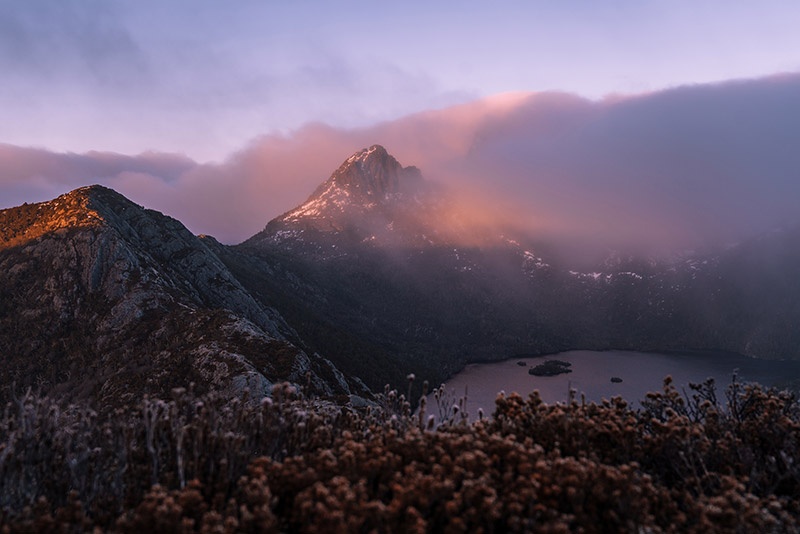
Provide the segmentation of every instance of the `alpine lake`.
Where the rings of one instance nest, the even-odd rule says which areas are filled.
[[[479,408],[487,415],[492,414],[497,394],[515,392],[525,397],[536,389],[546,403],[567,403],[571,389],[577,401],[598,402],[620,395],[635,408],[649,391],[662,391],[665,377],[670,376],[679,392],[691,395],[690,383],[701,383],[712,377],[715,381],[719,402],[725,404],[725,389],[730,385],[735,373],[737,382],[756,382],[767,387],[785,388],[800,383],[800,361],[760,360],[732,353],[698,352],[652,353],[613,350],[605,351],[574,350],[546,356],[516,357],[499,362],[470,364],[444,384],[446,402],[463,402],[470,419],[476,420]],[[550,376],[539,376],[528,373],[532,369],[549,362],[543,369],[561,369],[570,371]],[[427,413],[439,416],[437,401],[430,393],[427,400]]]

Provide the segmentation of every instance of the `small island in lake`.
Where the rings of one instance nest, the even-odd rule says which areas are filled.
[[[530,375],[541,376],[555,376],[561,374],[572,372],[571,363],[559,360],[548,360],[543,363],[529,369],[528,372]]]

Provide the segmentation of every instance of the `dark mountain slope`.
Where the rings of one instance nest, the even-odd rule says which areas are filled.
[[[414,167],[404,168],[379,145],[352,155],[303,205],[270,222],[264,230],[240,246],[219,252],[222,259],[251,292],[276,305],[305,340],[347,371],[362,375],[378,388],[382,379],[400,383],[405,373],[412,372],[439,381],[468,362],[504,358],[519,353],[548,353],[570,348],[652,350],[723,350],[766,358],[799,358],[797,338],[792,322],[800,320],[800,291],[791,273],[800,272],[796,243],[789,234],[764,237],[769,243],[746,242],[727,250],[659,260],[610,254],[608,258],[578,270],[524,241],[486,232],[478,242],[452,232],[440,215],[449,211],[447,192],[426,182]]]
[[[269,392],[273,381],[288,379],[305,383],[308,372],[317,394],[347,393],[350,385],[337,379],[338,372],[325,359],[308,356],[287,339],[294,334],[277,311],[253,299],[211,250],[177,221],[138,206],[109,189],[95,186],[77,190],[50,202],[0,211],[0,347],[6,364],[0,370],[0,385],[21,388],[34,386],[69,397],[96,399],[103,405],[119,404],[146,393],[166,395],[171,388],[195,382],[199,390],[220,389],[236,394],[247,388],[257,394]]]
[[[380,146],[373,146],[349,157],[303,205],[270,222],[264,230],[238,247],[220,252],[220,257],[252,293],[277,306],[308,344],[327,355],[343,370],[361,375],[374,388],[388,381],[399,383],[409,371],[438,381],[460,368],[468,358],[495,359],[506,355],[510,347],[548,351],[569,346],[550,335],[546,326],[506,280],[504,270],[514,272],[517,284],[526,284],[521,268],[524,257],[509,242],[498,240],[494,249],[462,248],[457,243],[462,237],[441,217],[448,210],[448,198],[441,189],[424,180],[415,167],[404,168]]]

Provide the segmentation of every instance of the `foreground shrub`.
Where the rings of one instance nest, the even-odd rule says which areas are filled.
[[[525,399],[515,394],[498,398],[494,415],[471,424],[457,416],[435,428],[423,417],[411,415],[405,397],[389,391],[373,406],[362,410],[298,398],[290,386],[279,386],[272,399],[227,402],[213,395],[199,397],[179,389],[169,401],[146,399],[131,410],[101,422],[92,411],[74,406],[62,409],[48,399],[27,395],[7,407],[0,425],[0,499],[4,529],[24,531],[104,529],[125,532],[371,532],[663,532],[797,532],[800,513],[800,411],[792,395],[734,382],[721,405],[712,382],[693,386],[688,395],[680,395],[668,379],[662,392],[651,393],[636,410],[619,398],[592,404],[576,400],[548,406],[536,393]]]
[[[258,401],[246,398],[230,400],[215,394],[196,396],[190,391],[176,389],[169,401],[146,398],[126,411],[120,410],[101,420],[90,408],[72,405],[62,409],[56,401],[28,393],[8,404],[0,421],[0,507],[7,516],[46,500],[51,507],[64,506],[72,490],[91,516],[106,522],[139,503],[153,485],[181,489],[191,480],[201,480],[205,499],[219,494],[228,497],[249,463],[255,458],[264,456],[276,459],[331,445],[338,429],[350,427],[350,411],[334,404],[318,401],[301,401],[292,387],[279,384],[271,397]]]

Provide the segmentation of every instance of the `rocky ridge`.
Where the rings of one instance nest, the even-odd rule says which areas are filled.
[[[101,404],[117,404],[147,393],[165,395],[172,388],[194,382],[199,390],[216,389],[239,395],[246,388],[258,396],[268,393],[276,379],[310,383],[317,394],[333,395],[364,391],[359,383],[341,379],[341,374],[325,358],[307,354],[291,342],[298,337],[276,310],[253,298],[204,242],[175,220],[136,205],[114,191],[98,186],[83,188],[49,202],[0,211],[0,270],[6,274],[0,280],[0,344],[9,364],[0,371],[1,385],[33,386],[71,396],[95,399]]]

